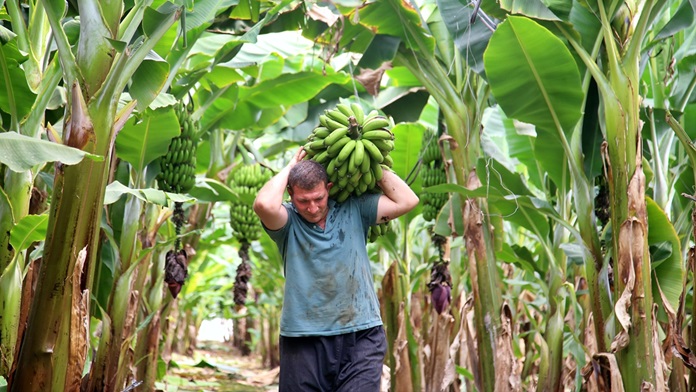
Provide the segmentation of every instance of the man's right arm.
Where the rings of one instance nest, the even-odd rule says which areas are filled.
[[[285,167],[263,186],[259,191],[254,201],[253,208],[256,213],[267,228],[271,230],[277,230],[283,227],[287,223],[288,217],[286,208],[282,205],[284,193],[287,186],[289,172],[296,163],[303,159],[306,153],[301,147],[289,164]]]

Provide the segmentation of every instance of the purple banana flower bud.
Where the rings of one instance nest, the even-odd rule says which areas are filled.
[[[448,307],[451,301],[451,290],[449,286],[438,283],[432,286],[431,292],[431,296],[433,305],[436,311],[440,314]]]

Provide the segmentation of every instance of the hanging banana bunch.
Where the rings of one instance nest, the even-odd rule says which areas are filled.
[[[440,314],[446,310],[451,302],[451,291],[452,283],[449,268],[449,262],[445,260],[445,248],[447,244],[447,238],[433,232],[431,226],[431,241],[438,251],[438,258],[431,267],[430,281],[427,285],[431,295],[431,300],[435,311]],[[423,135],[421,153],[422,164],[420,172],[423,188],[447,183],[447,177],[442,156],[438,143],[439,136],[445,132],[440,111],[439,131],[427,128]],[[440,193],[422,192],[420,198],[423,204],[422,216],[425,220],[430,221],[435,219],[448,199],[448,193]]]
[[[248,250],[252,241],[257,240],[261,237],[263,230],[261,223],[253,210],[252,204],[256,195],[263,185],[272,177],[273,173],[269,170],[262,168],[260,164],[242,165],[234,170],[229,179],[229,186],[239,197],[236,201],[230,204],[230,224],[233,230],[233,235],[237,238],[241,245],[239,252],[241,262],[237,269],[233,291],[234,295],[234,300],[237,305],[243,305],[246,300],[248,289],[247,283],[251,277],[251,268],[248,262],[249,260]]]
[[[365,114],[362,107],[356,103],[339,103],[334,109],[328,110],[318,118],[320,125],[314,129],[304,147],[308,158],[321,164],[326,168],[329,179],[334,185],[328,195],[340,203],[352,195],[359,196],[364,193],[377,193],[381,191],[376,184],[382,177],[384,169],[392,167],[393,161],[389,154],[394,148],[394,135],[389,129],[391,122],[375,110]],[[389,222],[370,227],[369,237],[371,242],[388,231]]]
[[[177,193],[186,193],[191,189],[195,181],[196,153],[197,144],[194,140],[200,125],[190,117],[194,107],[191,103],[187,106],[180,101],[175,108],[180,127],[180,135],[171,140],[168,151],[160,160],[160,172],[157,177],[157,182],[160,189],[166,192]],[[181,245],[179,236],[185,219],[182,202],[176,202],[172,219],[175,225],[176,239],[174,249],[169,251],[166,255],[165,270],[165,280],[173,297],[176,298],[186,278],[188,259],[184,249],[180,249]]]
[[[194,140],[200,125],[192,119],[191,114],[193,109],[191,104],[187,107],[180,101],[176,107],[176,113],[179,121],[181,134],[171,140],[168,151],[160,160],[160,172],[157,177],[159,188],[166,192],[179,193],[186,193],[191,189],[195,181],[196,153],[197,144]]]
[[[424,132],[421,151],[422,163],[420,174],[423,188],[441,184],[447,183],[447,178],[441,154],[438,145],[438,137],[435,131],[429,128]],[[437,218],[439,212],[447,201],[448,197],[448,193],[440,193],[422,192],[420,197],[422,204],[422,216],[427,221],[431,221]]]

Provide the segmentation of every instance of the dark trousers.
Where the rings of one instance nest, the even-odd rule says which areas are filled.
[[[382,325],[372,328],[356,332],[333,336],[291,337],[280,336],[280,363],[279,392],[331,391],[340,392],[352,391],[359,392],[379,392],[383,363],[387,348],[386,338]]]

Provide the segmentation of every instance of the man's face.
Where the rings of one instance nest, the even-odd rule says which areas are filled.
[[[316,186],[308,190],[296,186],[288,189],[293,204],[301,216],[310,223],[317,223],[325,219],[328,212],[328,198],[329,190],[333,184],[326,184],[321,183]]]

